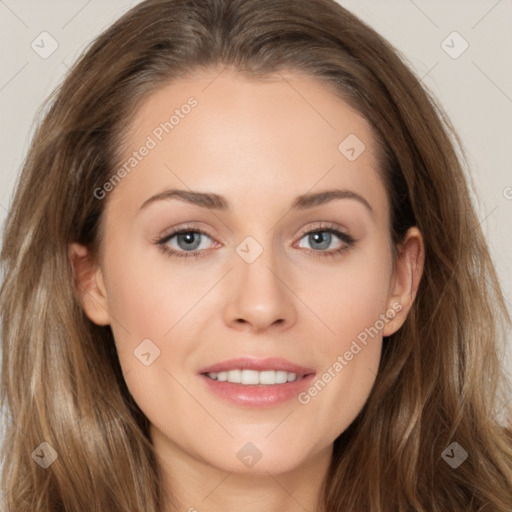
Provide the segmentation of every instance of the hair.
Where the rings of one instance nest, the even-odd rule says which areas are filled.
[[[501,365],[510,319],[470,192],[473,185],[464,165],[462,145],[443,110],[410,70],[399,52],[368,26],[333,0],[146,0],[126,13],[92,42],[42,108],[6,223],[0,262],[4,273],[0,295],[2,348],[1,403],[6,415],[2,480],[6,512],[84,512],[158,512],[164,504],[164,495],[146,418],[129,393],[119,363],[110,326],[97,326],[87,318],[80,303],[67,246],[76,241],[96,252],[101,245],[101,221],[106,202],[95,197],[94,190],[107,182],[120,162],[130,123],[143,101],[158,89],[199,69],[218,70],[228,67],[257,79],[287,70],[308,75],[326,86],[368,120],[378,145],[380,170],[389,197],[391,211],[390,240],[396,249],[410,226],[419,227],[425,243],[425,264],[416,299],[401,329],[384,339],[379,371],[367,401],[356,419],[334,442],[332,463],[324,483],[321,507],[330,512],[353,510],[407,512],[510,511],[512,496],[512,437],[510,408],[504,407],[510,384]],[[44,471],[30,455],[45,440],[60,456]],[[453,441],[468,453],[468,458],[455,470],[441,456]],[[499,422],[499,413],[506,413],[506,427]]]

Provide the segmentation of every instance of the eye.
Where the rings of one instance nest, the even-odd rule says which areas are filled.
[[[319,228],[305,232],[301,239],[306,239],[312,248],[307,251],[317,256],[335,256],[340,254],[351,248],[355,242],[354,238],[350,235],[332,226],[322,226]],[[339,247],[327,251],[323,250],[330,247],[335,237],[342,242]]]
[[[184,257],[204,257],[207,253],[204,246],[201,248],[202,237],[212,239],[207,233],[195,227],[189,226],[174,231],[157,240],[156,243],[163,252],[171,256]],[[350,235],[331,225],[326,226],[320,226],[316,229],[303,232],[300,239],[301,240],[307,237],[308,242],[313,247],[306,251],[316,256],[335,256],[340,254],[351,248],[355,242],[354,238]],[[341,241],[341,246],[327,251],[326,250],[336,238]]]
[[[181,257],[198,256],[200,255],[197,253],[206,252],[198,250],[201,244],[201,237],[206,237],[211,239],[207,233],[197,228],[185,227],[169,234],[157,242],[160,248],[166,253],[171,255]],[[175,242],[178,247],[176,250],[170,243],[174,238],[176,238]]]

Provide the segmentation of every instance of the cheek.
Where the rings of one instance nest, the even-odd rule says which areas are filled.
[[[317,311],[323,311],[322,317],[332,332],[323,337],[323,343],[318,346],[318,350],[322,355],[322,370],[318,373],[314,382],[298,399],[310,417],[330,419],[327,425],[325,434],[327,438],[334,439],[349,426],[364,406],[368,398],[377,375],[382,350],[382,330],[385,324],[382,318],[388,308],[389,290],[391,275],[391,252],[381,251],[385,245],[379,244],[380,251],[374,250],[352,254],[350,261],[346,260],[345,270],[332,275],[329,284],[330,292],[322,302],[318,301],[313,307]]]
[[[135,399],[139,399],[138,393],[146,389],[158,389],[158,379],[162,377],[160,370],[165,367],[164,359],[169,356],[165,348],[165,342],[171,335],[165,336],[179,319],[176,310],[181,303],[179,287],[173,286],[162,279],[161,272],[143,258],[144,254],[137,250],[119,250],[120,245],[111,242],[105,255],[105,284],[107,291],[109,312],[112,320],[111,325],[117,351],[125,379]],[[142,402],[148,402],[148,396]]]
[[[116,264],[110,266],[107,270],[108,280],[106,284],[109,300],[108,305],[111,315],[117,320],[136,338],[152,338],[161,339],[179,319],[183,314],[183,305],[189,303],[188,296],[193,294],[194,286],[187,286],[180,275],[179,269],[171,274],[161,261],[156,264],[141,251],[133,251],[129,256],[118,260]]]
[[[109,310],[113,319],[111,325],[120,362],[126,383],[134,399],[145,415],[154,423],[168,419],[165,404],[181,410],[179,424],[193,424],[193,416],[190,410],[190,397],[173,377],[183,380],[175,371],[176,365],[187,374],[184,363],[194,349],[193,344],[180,343],[176,341],[183,338],[183,326],[188,325],[183,317],[194,302],[188,295],[197,296],[191,292],[195,285],[189,287],[179,272],[170,272],[163,257],[158,265],[141,252],[133,251],[130,255],[110,266],[105,273],[108,277],[107,290],[109,297]]]
[[[316,288],[309,288],[314,291],[306,295],[306,287],[302,296],[307,298],[308,303],[330,329],[328,348],[330,352],[344,348],[347,342],[353,339],[366,329],[374,326],[382,313],[388,309],[392,267],[392,257],[390,249],[386,249],[386,242],[384,238],[368,244],[364,247],[349,253],[333,271],[322,275],[322,270],[311,280],[309,286],[316,284]]]

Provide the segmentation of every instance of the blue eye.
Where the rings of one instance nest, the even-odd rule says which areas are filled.
[[[166,253],[174,256],[183,257],[188,257],[192,256],[197,257],[198,247],[200,244],[200,237],[203,236],[210,238],[206,233],[196,228],[183,228],[168,235],[163,239],[158,242],[162,250]],[[178,250],[170,247],[169,243],[174,237],[178,246]]]
[[[168,234],[164,238],[157,240],[157,244],[163,252],[171,256],[182,257],[202,257],[206,255],[207,251],[199,249],[202,236],[212,239],[206,232],[194,227],[185,227]],[[340,254],[351,248],[355,242],[352,236],[332,227],[320,227],[320,228],[303,233],[300,240],[307,237],[308,241],[313,248],[306,251],[317,257],[335,256]],[[327,249],[331,244],[333,239],[333,235],[342,242],[341,247],[327,251],[323,249]],[[171,247],[170,243],[175,237],[177,246]],[[316,243],[320,246],[315,248]]]
[[[306,238],[313,249],[318,249],[321,251],[314,250],[315,256],[335,256],[344,252],[351,247],[352,247],[355,241],[351,236],[336,229],[330,228],[323,228],[308,232],[301,238]],[[336,249],[332,249],[328,251],[321,250],[320,249],[327,249],[331,244],[334,236],[343,242],[342,246]]]

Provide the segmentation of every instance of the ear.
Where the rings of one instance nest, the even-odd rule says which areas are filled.
[[[75,289],[84,310],[89,319],[96,324],[104,326],[110,324],[110,316],[108,310],[108,302],[101,269],[86,247],[77,243],[73,243],[68,245],[68,253],[75,278]]]
[[[393,315],[389,315],[390,320],[385,326],[383,330],[383,336],[389,336],[397,331],[404,323],[415,299],[421,277],[423,273],[424,261],[425,256],[423,238],[418,228],[412,227],[408,231],[397,249],[398,253],[396,257],[395,265],[388,302],[388,312],[395,311]]]

